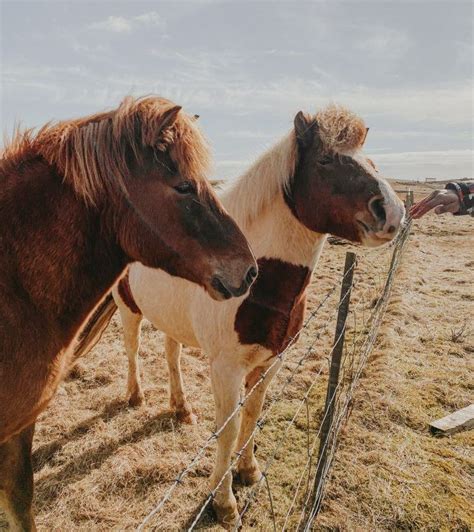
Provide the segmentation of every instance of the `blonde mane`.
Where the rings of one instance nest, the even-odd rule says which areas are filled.
[[[230,214],[236,221],[240,227],[244,227],[251,222],[270,205],[274,197],[284,189],[288,188],[295,171],[297,163],[297,152],[296,137],[294,129],[274,146],[269,149],[242,175],[222,194],[223,203]]]
[[[298,162],[298,153],[295,130],[293,129],[275,145],[269,149],[243,174],[222,194],[222,199],[227,209],[241,227],[248,225],[261,213],[270,206],[276,195],[285,190],[289,190]],[[357,115],[351,111],[339,105],[330,105],[311,117],[311,121],[317,121],[324,151],[341,152],[354,150],[362,147],[367,131],[364,121]]]
[[[207,143],[194,121],[183,112],[179,112],[176,121],[169,127],[162,130],[161,126],[164,112],[175,106],[172,102],[163,98],[150,96],[142,98],[126,97],[116,110],[96,114],[83,118],[46,125],[35,134],[30,130],[22,132],[17,128],[12,139],[5,146],[2,163],[18,164],[23,161],[39,155],[49,163],[56,166],[65,179],[73,188],[88,204],[95,205],[103,193],[109,193],[120,188],[125,191],[125,180],[130,177],[130,170],[127,163],[127,154],[131,151],[140,162],[144,148],[151,147],[162,151],[167,150],[183,176],[203,177],[207,175],[210,163],[210,151]]]

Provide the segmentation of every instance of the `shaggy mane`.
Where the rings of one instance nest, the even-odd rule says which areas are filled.
[[[5,144],[2,163],[17,164],[39,155],[51,164],[56,166],[78,195],[83,198],[88,204],[95,205],[104,193],[109,193],[120,188],[125,192],[125,182],[130,176],[127,160],[127,155],[131,150],[139,161],[143,150],[147,146],[163,151],[167,150],[183,176],[206,177],[210,163],[210,151],[207,143],[193,119],[181,111],[172,126],[161,130],[163,113],[176,104],[164,98],[150,96],[141,98],[126,97],[117,109],[92,115],[87,117],[46,125],[35,134],[33,130],[21,131],[17,128],[11,140]]]
[[[226,208],[241,228],[252,222],[259,214],[269,206],[276,195],[280,193],[282,189],[288,189],[296,169],[297,155],[296,134],[293,130],[274,146],[266,151],[248,170],[234,181],[227,190],[222,193],[221,197]]]
[[[287,135],[274,146],[269,149],[243,174],[233,182],[229,189],[222,194],[223,203],[240,226],[244,227],[250,223],[265,209],[271,204],[277,194],[284,190],[289,190],[298,162],[298,152],[295,132],[293,128]],[[344,107],[337,105],[330,105],[309,118],[318,123],[320,137],[322,141],[324,151],[343,152],[359,149],[364,143],[367,131],[364,121],[356,114]]]

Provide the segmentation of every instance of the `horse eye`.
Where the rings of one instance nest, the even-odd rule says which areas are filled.
[[[181,183],[174,187],[177,192],[181,194],[189,194],[197,192],[193,183],[189,181],[185,181]]]

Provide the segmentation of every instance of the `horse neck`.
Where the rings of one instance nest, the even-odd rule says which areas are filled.
[[[325,241],[326,235],[311,231],[298,221],[289,208],[284,199],[283,192],[275,196],[272,203],[256,219],[252,221],[244,232],[257,258],[275,258],[292,264],[306,266],[312,271],[315,267]]]
[[[38,319],[58,336],[64,344],[69,343],[78,328],[119,275],[125,266],[125,259],[114,241],[114,236],[98,211],[88,208],[74,193],[70,187],[62,183],[61,177],[43,160],[39,158],[26,164],[24,169],[2,177],[5,186],[0,194],[0,224],[2,228],[2,239],[0,243],[0,277],[3,287],[15,287],[9,296],[21,299],[30,310],[34,308],[32,319]]]
[[[266,152],[242,175],[226,190],[221,194],[221,198],[228,211],[242,229],[258,218],[281,192],[288,183],[295,171],[297,150],[294,132],[290,132]]]

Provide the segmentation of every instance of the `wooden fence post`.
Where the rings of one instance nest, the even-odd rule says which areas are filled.
[[[356,256],[352,253],[347,253],[338,312],[334,344],[333,344],[331,364],[323,419],[321,430],[318,463],[310,498],[312,508],[305,508],[305,520],[300,529],[305,532],[310,530],[313,522],[319,512],[322,501],[325,476],[327,474],[328,455],[332,436],[331,431],[336,408],[338,383],[344,344],[344,337],[353,279],[353,272],[356,262]],[[378,299],[376,306],[382,308],[383,303],[390,295],[391,285],[398,263],[399,258],[409,234],[411,219],[409,217],[403,233],[397,237],[392,256],[387,278],[381,295]],[[414,192],[408,189],[405,204],[407,212],[414,203]],[[379,328],[377,323],[375,329]]]
[[[322,496],[321,483],[327,460],[328,442],[330,435],[330,428],[334,417],[337,387],[338,387],[341,362],[343,352],[346,324],[353,282],[353,275],[356,263],[356,255],[351,252],[347,252],[345,262],[343,279],[341,288],[340,299],[333,346],[324,413],[323,423],[321,429],[318,463],[313,489],[313,502],[310,515],[314,516],[318,513]]]

